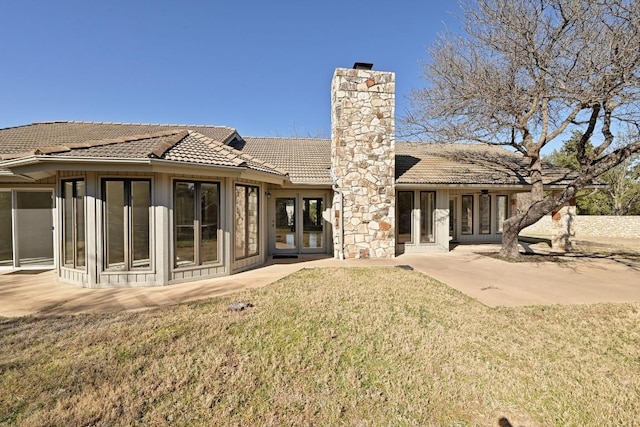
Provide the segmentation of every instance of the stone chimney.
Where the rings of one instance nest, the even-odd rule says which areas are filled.
[[[338,258],[390,258],[395,256],[395,126],[394,122],[395,106],[395,74],[390,72],[372,71],[371,64],[356,63],[353,69],[336,68],[332,81],[331,96],[331,124],[332,140],[331,145],[332,175],[334,182],[334,256]]]

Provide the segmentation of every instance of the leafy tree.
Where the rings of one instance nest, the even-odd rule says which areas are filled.
[[[599,178],[607,187],[593,190],[582,190],[578,192],[577,201],[578,213],[592,215],[640,215],[640,155],[634,154],[616,166],[605,172]],[[580,171],[580,164],[577,157],[577,147],[582,137],[581,133],[576,131],[569,140],[565,142],[560,150],[555,150],[543,159],[556,166],[567,168],[576,171]],[[586,142],[586,150],[590,155],[594,149],[590,142]]]
[[[412,111],[405,119],[406,132],[422,133],[434,140],[477,142],[510,146],[527,160],[531,182],[530,199],[527,209],[514,213],[504,224],[501,256],[514,258],[518,256],[517,238],[520,230],[572,199],[599,176],[640,150],[640,137],[628,140],[614,149],[615,133],[620,121],[640,129],[640,3],[636,0],[468,0],[462,4],[465,28],[464,34],[442,33],[430,49],[430,61],[425,66],[424,76],[429,84],[412,92]],[[541,160],[541,149],[554,139],[578,129],[582,135],[575,147],[579,175],[561,191],[546,194],[543,188],[544,173]]]

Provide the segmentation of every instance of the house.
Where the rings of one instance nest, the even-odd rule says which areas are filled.
[[[338,69],[332,79],[332,139],[245,137],[232,127],[214,126],[71,122],[43,122],[0,130],[0,269],[55,268],[60,280],[88,287],[155,286],[231,274],[263,264],[269,256],[320,253],[340,258],[392,257],[402,252],[447,252],[451,242],[499,242],[502,223],[514,207],[514,195],[531,187],[521,157],[497,147],[394,141],[395,74],[367,69]],[[548,174],[548,189],[560,188],[567,177],[561,173]]]

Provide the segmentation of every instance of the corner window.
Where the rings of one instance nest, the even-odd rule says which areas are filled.
[[[436,193],[433,191],[420,191],[420,220],[421,224],[420,239],[420,243],[431,243],[435,242],[434,227],[435,203]]]
[[[240,184],[236,184],[235,189],[235,258],[239,259],[257,255],[259,252],[259,187]]]
[[[412,214],[414,207],[414,191],[398,191],[397,196],[397,204],[398,208],[397,211],[397,244],[412,243]]]
[[[151,265],[150,260],[150,225],[151,185],[150,180],[130,179],[104,179],[103,184],[105,243],[105,269],[118,270],[149,269]]]
[[[174,185],[174,266],[179,267],[193,265],[199,265],[218,261],[219,257],[218,249],[219,183],[184,181],[177,181]]]
[[[508,218],[508,196],[504,195],[498,195],[496,202],[497,207],[496,212],[497,216],[496,220],[497,232],[499,233],[503,233],[503,225],[504,221]]]
[[[67,180],[62,182],[63,214],[63,266],[70,268],[84,268],[85,264],[85,184],[84,180]]]
[[[463,195],[462,198],[461,226],[461,234],[466,235],[473,234],[473,195]]]
[[[481,194],[479,201],[479,234],[491,234],[491,196],[487,194]]]

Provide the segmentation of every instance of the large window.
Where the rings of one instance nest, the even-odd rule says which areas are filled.
[[[259,254],[259,187],[255,186],[236,184],[235,189],[235,254],[236,260]]]
[[[473,195],[463,195],[462,198],[461,226],[461,234],[468,235],[473,233]]]
[[[62,182],[63,214],[63,266],[71,268],[83,268],[85,264],[85,184],[84,180],[70,180]]]
[[[184,181],[176,181],[174,187],[174,233],[175,237],[174,256],[174,265],[178,267],[192,265],[199,265],[218,261],[218,249],[219,183]]]
[[[151,184],[149,180],[133,179],[104,179],[103,183],[105,234],[105,267],[109,269],[126,270],[150,268],[150,224]]]
[[[435,242],[434,228],[435,204],[436,193],[433,191],[420,191],[420,220],[421,224],[420,237],[420,243],[431,243]]]
[[[414,191],[398,191],[397,196],[397,204],[398,208],[397,213],[397,243],[401,244],[406,243],[412,243],[412,214],[414,207]]]
[[[503,232],[503,225],[504,221],[508,218],[508,196],[504,195],[498,195],[496,201],[497,207],[496,211],[497,215],[496,222],[497,230],[498,234]]]
[[[482,194],[479,199],[479,234],[491,234],[491,196],[487,194]]]

